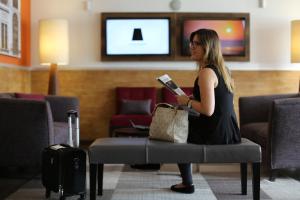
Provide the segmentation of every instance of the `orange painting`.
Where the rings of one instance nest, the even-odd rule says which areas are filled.
[[[201,28],[213,29],[217,32],[220,39],[222,50],[223,55],[237,56],[245,54],[245,20],[236,20],[188,20],[184,21],[183,26],[183,55],[189,55],[189,38],[191,33]]]
[[[29,66],[30,64],[30,0],[20,0],[18,5],[18,1],[1,1],[1,7],[3,7],[3,9],[7,9],[11,6],[16,6],[20,8],[21,9],[20,14],[20,45],[20,55],[16,56],[12,56],[3,54],[0,54],[0,63],[12,64],[14,65],[25,66]],[[0,49],[2,46],[5,47],[8,45],[0,43]],[[1,34],[1,36],[4,39],[8,36]],[[4,32],[3,28],[5,28],[6,27],[1,27],[2,32]],[[0,40],[3,41],[5,40]]]

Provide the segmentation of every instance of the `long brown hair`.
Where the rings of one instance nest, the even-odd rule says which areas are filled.
[[[191,33],[190,38],[190,42],[192,42],[194,37],[197,35],[200,41],[200,45],[204,50],[203,62],[205,66],[199,66],[200,68],[209,65],[212,65],[216,67],[223,78],[226,86],[231,93],[233,93],[234,87],[233,79],[231,78],[230,73],[226,66],[225,65],[224,59],[222,55],[220,41],[218,35],[215,30],[207,29],[200,29],[196,31]]]

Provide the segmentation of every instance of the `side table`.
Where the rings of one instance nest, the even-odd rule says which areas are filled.
[[[113,136],[118,137],[148,137],[149,135],[149,130],[143,130],[130,127],[128,128],[118,128],[113,131]]]

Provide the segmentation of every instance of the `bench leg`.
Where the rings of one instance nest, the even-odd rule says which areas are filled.
[[[247,163],[240,163],[240,167],[241,183],[241,189],[242,195],[247,195]]]
[[[253,195],[253,200],[259,200],[260,198],[260,163],[252,163],[253,178],[252,179]]]
[[[90,162],[90,200],[96,200],[96,183],[97,169],[97,165],[95,164],[91,164]]]
[[[98,164],[98,195],[101,195],[102,197],[103,193],[103,176],[104,164]]]

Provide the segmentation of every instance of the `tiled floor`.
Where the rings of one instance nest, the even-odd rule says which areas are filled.
[[[200,165],[200,173],[196,171],[197,167],[193,167],[194,172],[193,177],[196,190],[194,194],[187,195],[175,193],[169,190],[170,185],[180,182],[180,177],[178,173],[176,165],[163,165],[160,171],[144,171],[133,169],[128,166],[118,165],[105,165],[104,180],[104,196],[96,198],[100,200],[174,200],[178,199],[182,200],[205,199],[205,200],[216,199],[228,200],[235,199],[252,199],[251,179],[248,180],[248,196],[240,195],[240,188],[239,165]],[[300,199],[300,182],[294,179],[286,177],[280,177],[274,182],[269,182],[263,174],[261,181],[261,200],[269,199],[292,200]],[[21,200],[26,199],[31,200],[44,199],[44,189],[41,184],[40,177],[29,182],[16,192],[6,199],[13,200]],[[56,199],[58,194],[53,194],[51,199]],[[89,181],[87,175],[87,188],[89,188]],[[77,197],[73,197],[69,200],[77,199]],[[251,178],[250,173],[248,178]]]

